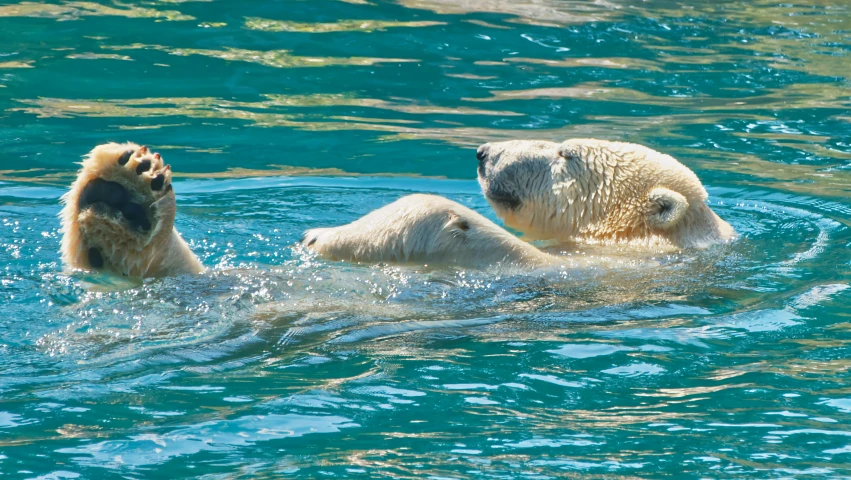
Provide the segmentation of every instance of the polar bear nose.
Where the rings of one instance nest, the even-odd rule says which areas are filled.
[[[484,144],[480,146],[479,146],[477,150],[476,157],[480,162],[484,161],[487,157],[490,146],[489,144]]]

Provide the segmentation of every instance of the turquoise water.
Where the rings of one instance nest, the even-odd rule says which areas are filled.
[[[849,159],[851,8],[820,0],[735,2],[492,0],[213,1],[153,0],[137,4],[98,2],[0,4],[0,384],[0,472],[11,478],[273,477],[544,478],[571,476],[706,478],[795,478],[851,476],[851,332]],[[734,245],[652,259],[612,272],[569,272],[507,277],[482,272],[339,264],[305,257],[289,248],[307,228],[345,223],[409,192],[439,192],[494,218],[475,184],[475,145],[510,138],[561,139],[589,137],[639,142],[671,154],[696,171],[709,189],[713,208],[743,235]],[[75,162],[97,143],[128,140],[155,147],[177,171],[178,227],[211,271],[204,275],[140,282],[62,272],[58,259],[58,199],[75,175]]]

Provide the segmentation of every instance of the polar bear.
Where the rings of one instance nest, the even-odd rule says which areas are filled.
[[[624,243],[662,248],[699,248],[735,239],[734,229],[707,206],[707,193],[695,174],[672,157],[640,145],[591,139],[571,139],[561,143],[519,140],[483,144],[477,151],[479,183],[486,198],[505,225],[522,232],[529,239],[612,244]]]
[[[301,242],[307,248],[329,259],[375,263],[376,262],[434,264],[448,264],[465,267],[484,267],[497,264],[508,267],[537,268],[559,263],[558,257],[543,252],[500,227],[480,214],[456,202],[439,196],[423,194],[412,194],[380,208],[349,224],[337,227],[311,229],[306,232]]]
[[[63,263],[73,268],[101,270],[132,277],[152,277],[188,273],[200,273],[204,267],[174,227],[176,209],[170,166],[164,164],[161,156],[145,147],[130,143],[110,143],[95,147],[82,162],[82,168],[70,189],[62,198],[64,206],[60,214],[62,228],[61,252]]]

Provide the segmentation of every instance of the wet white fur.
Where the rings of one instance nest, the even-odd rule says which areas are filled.
[[[565,242],[622,243],[660,247],[702,247],[736,238],[733,228],[706,205],[707,193],[695,174],[672,157],[640,145],[591,139],[574,139],[559,143],[540,141],[510,141],[487,144],[482,147],[487,156],[479,171],[479,182],[486,196],[491,192],[513,195],[522,201],[516,210],[487,198],[498,215],[509,226],[523,232],[527,238]]]
[[[119,274],[135,277],[150,277],[202,272],[203,266],[174,227],[176,205],[173,189],[165,188],[156,192],[151,190],[150,183],[159,172],[166,176],[165,185],[170,185],[171,179],[170,167],[163,165],[159,157],[145,156],[153,162],[153,167],[147,172],[137,175],[134,170],[141,157],[135,154],[124,167],[118,164],[118,158],[127,150],[139,151],[140,146],[130,143],[121,144],[110,143],[95,147],[84,159],[81,170],[71,188],[62,198],[64,206],[60,214],[62,228],[61,255],[65,265],[73,268],[90,269],[88,250],[91,246],[100,249],[105,263],[104,268]],[[148,232],[131,231],[121,216],[90,208],[85,209],[81,212],[78,208],[79,196],[87,184],[97,178],[121,184],[131,195],[136,202],[146,206],[152,205],[152,229]]]
[[[333,228],[319,228],[306,231],[303,242],[306,247],[330,259],[363,262],[442,264],[479,268],[499,264],[505,266],[526,267],[540,267],[559,263],[560,259],[548,254],[521,240],[476,212],[453,201],[435,195],[415,194],[407,196],[376,210],[349,224]]]
[[[671,157],[639,145],[586,139],[557,143],[542,141],[513,141],[487,144],[488,157],[480,170],[479,181],[486,195],[496,189],[522,199],[519,209],[510,209],[488,199],[505,224],[524,232],[529,238],[608,243],[618,242],[681,247],[704,246],[733,239],[735,231],[706,205],[707,193],[693,172]],[[176,206],[172,189],[152,192],[149,186],[155,172],[166,172],[170,184],[170,170],[159,161],[150,171],[136,176],[134,166],[140,161],[136,154],[126,166],[118,165],[117,160],[127,149],[138,150],[139,145],[113,143],[96,147],[83,161],[81,170],[70,191],[63,197],[61,253],[66,266],[89,269],[88,248],[100,248],[107,269],[129,276],[144,277],[202,272],[203,266],[173,226]],[[479,268],[497,265],[526,268],[606,264],[604,259],[577,259],[550,255],[521,240],[479,214],[451,200],[431,195],[409,195],[344,226],[308,230],[303,241],[304,246],[330,259],[364,262],[440,264]],[[153,219],[151,232],[131,231],[121,217],[95,209],[78,210],[79,195],[87,184],[97,177],[123,185],[139,204],[152,206]]]

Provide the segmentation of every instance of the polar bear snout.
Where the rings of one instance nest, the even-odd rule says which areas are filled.
[[[476,155],[476,157],[479,162],[483,162],[487,159],[490,147],[490,144],[486,143],[478,147]]]
[[[484,144],[479,146],[476,153],[476,157],[478,161],[478,169],[477,169],[479,177],[483,177],[485,174],[485,168],[489,153],[490,148],[490,144]]]
[[[522,151],[515,151],[518,142],[508,142],[486,143],[478,148],[476,156],[479,161],[478,170],[478,180],[484,195],[500,217],[503,211],[515,211],[522,207],[525,201],[529,199],[530,193],[529,183],[537,181],[549,174],[549,163],[535,154],[525,156]]]

